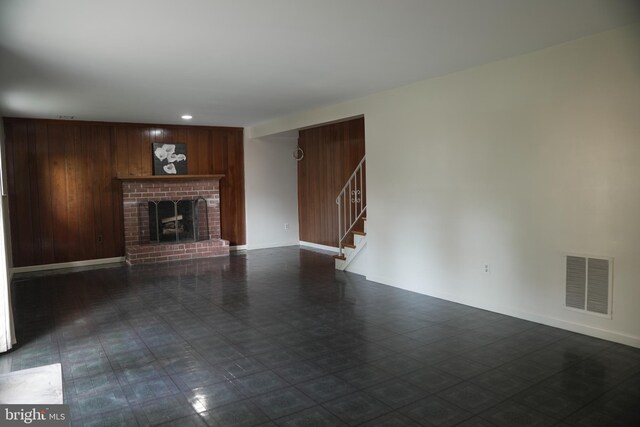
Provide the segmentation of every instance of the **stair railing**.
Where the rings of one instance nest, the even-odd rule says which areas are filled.
[[[338,206],[338,229],[339,255],[343,255],[343,243],[349,233],[364,213],[366,209],[365,179],[364,175],[365,171],[365,164],[366,156],[364,156],[346,183],[337,197],[336,202]]]

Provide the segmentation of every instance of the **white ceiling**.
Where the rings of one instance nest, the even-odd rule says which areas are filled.
[[[536,50],[640,20],[640,0],[125,0],[1,0],[0,5],[0,113],[4,116],[56,118],[60,115],[74,115],[77,119],[155,123],[181,123],[180,114],[193,114],[192,124],[245,126],[298,111],[337,102]]]

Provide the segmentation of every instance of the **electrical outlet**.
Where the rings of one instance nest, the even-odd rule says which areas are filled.
[[[288,223],[284,223],[284,230],[288,230],[289,229],[289,225]]]
[[[485,273],[489,274],[490,272],[490,266],[489,264],[484,264],[483,267],[484,274]]]
[[[103,236],[101,235],[97,235],[97,241],[98,243],[102,243],[103,241]]]

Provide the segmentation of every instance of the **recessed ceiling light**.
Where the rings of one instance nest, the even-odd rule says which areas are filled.
[[[192,116],[187,114],[183,115],[180,117],[185,120],[191,120],[192,118]]]

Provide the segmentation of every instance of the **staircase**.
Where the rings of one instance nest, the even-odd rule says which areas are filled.
[[[337,197],[336,202],[338,206],[338,239],[339,254],[334,256],[336,269],[344,271],[366,245],[366,196],[365,177],[366,155],[359,163]]]
[[[367,244],[366,233],[366,217],[362,217],[361,226],[357,226],[353,228],[361,228],[361,230],[357,230],[355,229],[350,232],[351,236],[351,243],[344,242],[341,246],[341,253],[337,255],[334,255],[335,263],[335,268],[338,270],[344,270],[353,262],[360,252]]]

